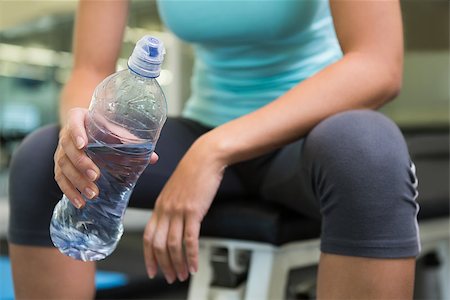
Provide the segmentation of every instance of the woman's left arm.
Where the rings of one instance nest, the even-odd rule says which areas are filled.
[[[401,87],[403,63],[403,40],[401,15],[399,2],[395,0],[381,1],[337,1],[331,1],[331,8],[336,31],[344,56],[315,75],[299,84],[275,101],[257,111],[219,127],[205,135],[203,139],[221,154],[221,158],[227,164],[245,160],[286,144],[303,136],[322,120],[341,111],[363,108],[372,109],[378,108],[397,95]]]
[[[372,109],[378,108],[397,95],[401,87],[403,60],[403,39],[401,14],[399,0],[379,1],[346,1],[332,0],[330,4],[338,39],[344,54],[342,58],[298,85],[274,101],[260,109],[216,128],[199,138],[188,151],[167,183],[157,200],[153,215],[146,228],[144,235],[144,246],[147,270],[150,276],[154,276],[159,265],[170,283],[177,277],[181,280],[187,279],[187,271],[196,272],[198,262],[198,240],[200,223],[210,206],[221,180],[222,173],[228,165],[253,158],[287,144],[305,135],[322,120],[341,111],[363,108]]]

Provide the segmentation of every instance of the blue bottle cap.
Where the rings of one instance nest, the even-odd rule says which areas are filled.
[[[149,36],[151,35],[146,35],[137,42],[133,51],[128,61],[128,68],[135,73],[141,76],[146,77],[154,78],[159,76],[161,68],[161,65],[164,59],[165,49],[162,41],[155,37]]]

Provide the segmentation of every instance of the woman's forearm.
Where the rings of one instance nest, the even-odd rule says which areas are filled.
[[[76,107],[87,107],[91,99],[92,93],[96,85],[103,79],[115,71],[116,62],[121,48],[124,31],[126,25],[128,12],[128,1],[124,0],[118,1],[100,1],[80,0],[76,16],[73,48],[74,58],[74,64],[72,73],[69,80],[62,91],[59,110],[60,123],[65,124],[67,114],[70,109]]]
[[[305,135],[317,124],[322,120],[336,113],[350,109],[367,108],[372,109],[377,108],[396,96],[400,88],[401,82],[401,61],[396,65],[389,65],[381,59],[374,58],[369,54],[353,53],[345,56],[339,61],[329,66],[317,74],[301,83],[285,94],[266,106],[252,113],[232,121],[216,128],[204,136],[202,140],[219,160],[228,165],[255,157],[289,143]]]
[[[361,108],[377,108],[396,96],[401,86],[403,63],[403,42],[400,5],[398,1],[337,1],[329,1],[336,32],[344,57],[301,83],[285,94],[259,110],[216,128],[204,136],[199,142],[206,143],[206,148],[210,148],[219,161],[226,165],[252,158],[293,141],[305,135],[319,122],[332,115],[345,110]]]

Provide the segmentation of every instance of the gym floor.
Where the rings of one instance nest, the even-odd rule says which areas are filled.
[[[147,277],[144,266],[142,250],[140,246],[141,240],[141,235],[136,233],[125,233],[121,240],[117,249],[109,257],[102,261],[98,262],[98,271],[118,273],[125,276],[127,284],[114,287],[98,289],[96,299],[142,299],[157,300],[169,299],[173,300],[180,299],[187,299],[188,282],[180,283],[178,282],[171,285],[167,284],[162,276],[158,275],[155,279],[151,280]],[[0,294],[0,300],[10,300],[12,286],[4,287],[2,286]],[[0,253],[3,258],[8,257],[8,249],[6,240],[3,237],[0,241]],[[8,264],[2,264],[2,270],[0,270],[0,277],[10,276],[11,272]],[[7,279],[6,282],[13,282]]]

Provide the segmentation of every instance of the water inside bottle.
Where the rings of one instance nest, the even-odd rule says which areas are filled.
[[[99,196],[92,200],[86,200],[86,204],[81,210],[74,207],[65,196],[56,206],[50,227],[53,243],[65,254],[76,259],[87,261],[103,259],[114,250],[123,232],[122,219],[132,190],[138,178],[148,164],[154,146],[150,143],[142,144],[104,144],[96,141],[95,137],[91,137],[86,153],[100,169],[101,175],[96,183],[99,189]]]

